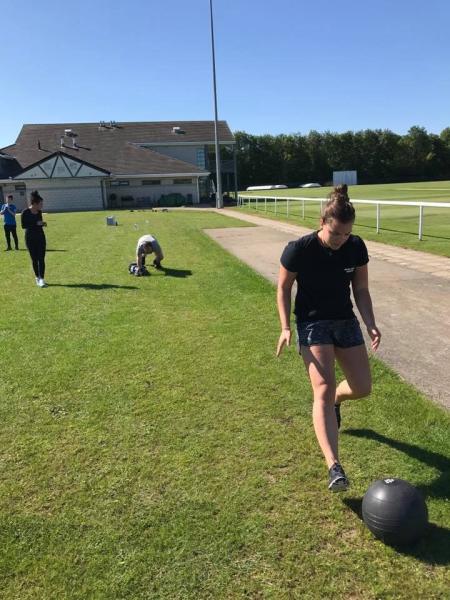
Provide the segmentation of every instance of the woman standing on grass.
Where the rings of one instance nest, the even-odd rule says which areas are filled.
[[[22,228],[25,229],[25,242],[28,250],[31,257],[37,285],[42,288],[47,286],[44,279],[45,272],[46,239],[43,228],[47,225],[42,219],[42,214],[43,200],[37,191],[32,191],[30,199],[30,207],[22,212],[21,217]]]
[[[277,302],[282,331],[278,340],[277,357],[285,346],[290,344],[291,336],[290,322],[291,294],[293,283],[297,280],[297,293],[295,301],[295,309],[298,346],[309,376],[314,396],[313,413],[314,429],[329,470],[329,490],[336,491],[348,489],[349,482],[339,461],[338,448],[338,430],[340,426],[340,405],[342,401],[367,396],[371,391],[371,375],[367,352],[359,323],[354,314],[350,294],[350,283],[356,304],[372,342],[372,349],[376,352],[382,335],[376,325],[368,284],[368,251],[362,239],[351,233],[355,218],[355,210],[349,199],[346,184],[334,188],[322,212],[319,230],[288,244],[282,253],[277,295]],[[336,359],[346,378],[336,386],[335,367]]]

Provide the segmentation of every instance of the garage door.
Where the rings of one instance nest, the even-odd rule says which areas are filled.
[[[62,187],[54,186],[45,186],[45,184],[39,187],[39,192],[44,199],[44,211],[72,211],[95,210],[101,210],[103,207],[102,196],[102,192],[100,184],[93,186],[66,186]]]

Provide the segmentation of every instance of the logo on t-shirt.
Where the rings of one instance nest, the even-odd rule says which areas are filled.
[[[344,268],[345,272],[349,274],[353,273],[355,271],[355,267],[347,267],[349,268]]]

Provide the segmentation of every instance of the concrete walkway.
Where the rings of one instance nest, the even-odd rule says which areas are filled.
[[[450,259],[420,252],[368,241],[370,286],[377,323],[382,333],[382,341],[377,355],[403,378],[429,397],[444,406],[450,409]],[[206,230],[207,234],[234,255],[275,284],[277,280],[280,255],[287,242],[307,233],[311,230],[289,224],[222,208],[220,214],[247,221],[258,226]]]

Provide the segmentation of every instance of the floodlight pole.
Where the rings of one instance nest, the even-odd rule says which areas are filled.
[[[212,56],[213,78],[214,99],[215,117],[215,144],[216,166],[216,179],[217,183],[216,188],[216,208],[223,208],[222,186],[221,169],[220,150],[218,134],[218,120],[217,97],[216,78],[215,57],[214,33],[212,0],[210,0],[210,16],[211,36]]]

